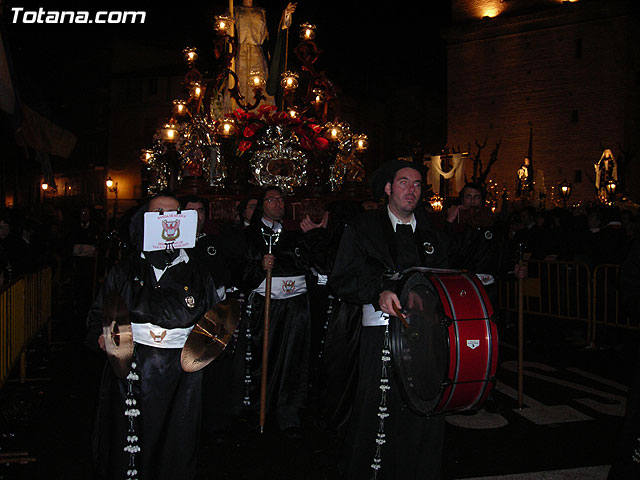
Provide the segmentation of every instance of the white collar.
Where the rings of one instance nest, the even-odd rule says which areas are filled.
[[[387,205],[387,210],[389,218],[391,222],[394,232],[396,231],[396,225],[398,224],[411,225],[413,233],[414,232],[415,232],[417,224],[415,216],[416,215],[412,212],[410,221],[406,223],[402,222],[396,215],[392,213],[389,207]]]
[[[262,217],[262,223],[269,228],[275,233],[281,232],[279,231],[282,230],[282,224],[276,221],[272,222],[268,220],[264,217]]]
[[[166,271],[168,269],[182,262],[187,263],[189,262],[189,257],[184,249],[180,249],[177,257],[169,264],[163,269],[159,269],[152,265],[157,281],[159,281],[162,276]],[[144,253],[140,254],[145,259]]]

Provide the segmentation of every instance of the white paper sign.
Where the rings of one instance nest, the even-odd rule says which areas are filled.
[[[183,248],[191,248],[195,246],[197,226],[197,212],[194,210],[186,210],[179,212],[168,212],[160,214],[159,212],[146,212],[144,215],[144,235],[143,250],[147,251],[164,250],[168,248],[178,249]]]

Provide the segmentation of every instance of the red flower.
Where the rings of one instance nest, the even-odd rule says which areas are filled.
[[[233,116],[235,116],[237,120],[243,120],[247,118],[247,112],[241,109],[238,109],[233,112]]]
[[[252,145],[253,142],[247,140],[243,140],[241,141],[240,141],[237,148],[238,152],[242,152],[241,153],[246,151],[249,150]]]
[[[313,145],[311,141],[308,137],[304,136],[299,136],[300,145],[303,149],[308,151],[313,149]]]
[[[325,138],[320,136],[315,138],[314,143],[315,148],[319,150],[323,151],[327,149],[329,145],[329,141]]]
[[[254,121],[249,123],[245,126],[245,127],[243,131],[243,136],[246,138],[250,138],[254,136],[263,126],[263,124],[259,122]]]
[[[277,107],[272,105],[261,105],[258,109],[259,114],[263,116],[270,114],[272,112],[277,110]]]

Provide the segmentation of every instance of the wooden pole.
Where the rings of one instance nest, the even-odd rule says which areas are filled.
[[[523,365],[524,361],[523,348],[524,343],[523,320],[524,301],[523,288],[523,279],[518,277],[518,357],[518,407],[522,409],[523,403]],[[523,265],[522,254],[522,246],[521,246],[519,264],[521,269]]]
[[[263,433],[264,429],[266,413],[266,402],[267,380],[268,358],[269,330],[272,275],[272,270],[270,267],[266,272],[265,298],[264,311],[263,346],[262,355],[261,378],[261,389],[260,412],[260,433]]]

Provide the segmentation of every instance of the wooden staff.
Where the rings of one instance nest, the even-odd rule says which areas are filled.
[[[524,299],[523,290],[523,279],[519,276],[517,280],[518,282],[518,404],[519,408],[522,408],[523,402],[523,365],[524,361],[523,348],[524,343],[523,322]],[[523,267],[523,245],[520,244],[520,256],[518,264],[520,269]]]
[[[260,421],[260,433],[263,433],[264,429],[266,412],[266,401],[267,379],[269,331],[271,294],[272,272],[272,267],[269,267],[266,271],[266,277],[265,294],[263,338],[262,360],[261,381]]]
[[[264,432],[265,419],[266,413],[266,405],[268,357],[269,335],[270,309],[272,280],[272,265],[268,264],[266,269],[265,292],[264,317],[263,324],[263,342],[261,380],[260,422],[260,433]],[[279,234],[270,235],[263,232],[263,237],[268,247],[268,253],[272,255],[272,246],[278,241]]]

